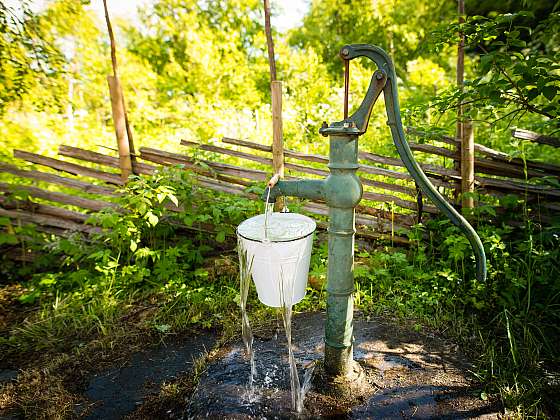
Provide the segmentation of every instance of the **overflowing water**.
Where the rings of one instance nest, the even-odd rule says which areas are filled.
[[[292,310],[293,306],[291,304],[287,305],[284,294],[284,288],[279,285],[280,294],[282,303],[282,317],[286,336],[288,351],[288,357],[290,377],[291,389],[292,408],[300,413],[303,402],[300,403],[300,386],[299,377],[297,371],[297,367],[293,353],[292,342]],[[290,303],[291,301],[291,293],[290,295]]]
[[[290,377],[291,391],[292,409],[299,413],[303,411],[305,395],[310,390],[312,376],[314,369],[314,364],[308,367],[304,375],[303,384],[300,384],[295,357],[293,353],[292,338],[292,313],[293,305],[289,304],[286,304],[283,287],[279,286],[282,304],[281,311],[286,336],[288,352],[288,357]],[[289,302],[292,302],[293,288],[293,278],[290,283],[292,286]]]
[[[285,274],[291,278],[284,279],[284,270],[280,267],[280,279],[278,286],[281,305],[280,310],[286,335],[290,378],[292,409],[298,413],[302,412],[306,393],[310,390],[314,365],[306,369],[303,380],[303,384],[300,383],[292,345],[292,313],[294,298],[294,287],[296,271]],[[290,215],[284,214],[281,222],[273,217],[273,203],[268,203],[268,196],[264,215],[254,217],[243,223],[243,235],[247,238],[262,242],[263,246],[268,246],[274,241],[288,240],[306,235],[313,231],[316,224],[310,219],[310,223],[302,220],[300,214],[298,219],[288,220]],[[253,259],[244,247],[243,242],[239,241],[238,247],[240,266],[240,303],[242,315],[242,336],[246,353],[249,359],[251,369],[249,379],[247,400],[252,401],[256,399],[254,384],[256,373],[255,358],[253,348],[253,336],[246,309],[247,298],[250,285]],[[295,267],[298,267],[303,253],[299,253]]]
[[[256,368],[253,347],[254,338],[247,313],[246,306],[249,289],[251,282],[251,272],[253,260],[251,257],[250,261],[246,251],[240,244],[238,250],[240,265],[240,304],[242,315],[242,337],[244,344],[246,353],[250,362],[250,372],[247,398],[251,401],[254,397],[254,381],[256,374]]]
[[[269,243],[290,242],[306,236],[313,232],[316,228],[316,224],[312,219],[297,213],[280,213],[274,212],[267,215],[267,213],[256,216],[246,220],[239,226],[238,231],[242,237],[252,241],[264,243],[268,241]]]

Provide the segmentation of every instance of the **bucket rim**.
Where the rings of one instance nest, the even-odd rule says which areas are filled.
[[[306,235],[295,238],[284,240],[259,240],[246,237],[239,233],[238,229],[236,229],[237,236],[251,242],[265,243],[285,243],[292,242],[304,239],[314,234],[316,229],[307,234]]]
[[[244,225],[244,223],[250,220],[265,215],[261,214],[257,215],[245,220],[236,227],[236,233],[237,237],[251,242],[262,243],[287,243],[296,241],[304,239],[314,234],[317,229],[317,225],[315,220],[308,216],[303,214],[297,213],[289,213],[275,212],[271,215],[277,215],[273,217],[283,217],[278,215],[286,214],[292,216],[297,216],[295,217],[306,219],[312,223],[313,227],[308,233],[305,233],[298,236],[285,239],[258,239],[244,235],[245,234],[240,233],[240,227]]]

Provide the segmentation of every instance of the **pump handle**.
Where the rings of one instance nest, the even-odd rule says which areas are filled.
[[[373,61],[378,67],[372,78],[366,95],[361,105],[353,115],[343,122],[331,124],[331,127],[342,125],[342,123],[353,124],[359,131],[358,135],[363,134],[366,130],[373,106],[379,95],[383,91],[387,117],[393,140],[399,154],[405,166],[423,192],[467,237],[473,249],[476,258],[477,272],[477,280],[485,281],[487,272],[486,267],[486,258],[483,245],[477,233],[466,219],[453,208],[431,183],[416,161],[406,140],[401,118],[397,89],[397,79],[394,66],[389,56],[385,51],[378,47],[366,44],[352,44],[342,47],[340,55],[343,60],[351,60],[358,57],[366,57]]]

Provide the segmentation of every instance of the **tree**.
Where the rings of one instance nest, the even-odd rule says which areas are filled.
[[[313,0],[309,14],[304,19],[302,27],[294,30],[290,39],[291,45],[303,48],[311,47],[318,52],[333,74],[338,74],[340,70],[335,59],[342,45],[353,43],[364,43],[377,45],[389,52],[393,59],[400,77],[406,78],[406,63],[417,56],[417,47],[435,26],[439,21],[446,20],[453,15],[454,8],[452,2],[434,2],[411,0],[382,0],[373,2],[369,0]]]
[[[4,112],[7,105],[18,99],[39,83],[48,83],[58,76],[63,69],[64,59],[60,51],[51,41],[47,35],[42,24],[42,20],[31,12],[27,1],[23,1],[18,8],[9,7],[4,1],[0,1],[0,113]]]
[[[560,45],[559,41],[560,25],[560,14],[556,12],[552,13],[545,19],[535,24],[534,28],[525,25],[534,15],[530,12],[524,11],[515,13],[500,14],[492,18],[477,16],[468,18],[466,23],[448,25],[434,32],[434,51],[438,51],[443,45],[456,42],[455,36],[448,36],[462,30],[465,34],[465,43],[476,63],[473,75],[465,83],[464,91],[452,88],[437,98],[435,104],[441,112],[457,108],[461,102],[476,105],[469,107],[469,117],[494,124],[502,120],[506,120],[508,125],[521,121],[524,116],[531,116],[533,123],[547,129],[559,130],[560,100]]]
[[[265,43],[260,15],[261,11],[261,2],[257,0],[245,1],[196,1],[160,0],[149,10],[144,10],[141,17],[145,31],[129,29],[130,50],[150,64],[154,71],[160,75],[160,90],[169,96],[182,95],[203,95],[209,98],[223,98],[231,101],[257,104],[268,89],[268,77],[266,73],[266,57],[264,51]]]

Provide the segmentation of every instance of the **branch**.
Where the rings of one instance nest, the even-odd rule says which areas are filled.
[[[494,124],[503,119],[504,119],[513,114],[518,113],[521,111],[523,111],[523,108],[516,108],[516,109],[494,120],[491,124]],[[512,118],[508,124],[508,128],[511,124],[511,123],[515,117],[515,114],[513,118]]]
[[[107,24],[108,32],[110,40],[111,56],[113,71],[113,75],[116,79],[117,75],[117,69],[116,48],[115,41],[112,27],[109,16],[107,4],[107,0],[103,0],[106,24]]]
[[[489,99],[489,97],[481,97],[479,98],[473,99],[469,101],[464,102],[460,102],[456,103],[455,104],[451,103],[446,107],[444,108],[443,113],[451,109],[461,107],[461,106],[470,104]]]
[[[276,67],[275,59],[274,54],[274,45],[272,35],[270,19],[270,5],[269,0],[264,0],[265,29],[266,36],[267,42],[268,53],[271,81],[277,80]]]
[[[556,119],[553,115],[546,112],[537,108],[533,105],[531,105],[526,97],[515,81],[511,78],[504,68],[503,68],[497,63],[495,59],[493,59],[493,63],[501,74],[503,75],[514,88],[518,95],[522,105],[529,111],[548,117],[550,119]],[[483,46],[479,44],[479,48],[486,54],[488,54],[488,52]]]

